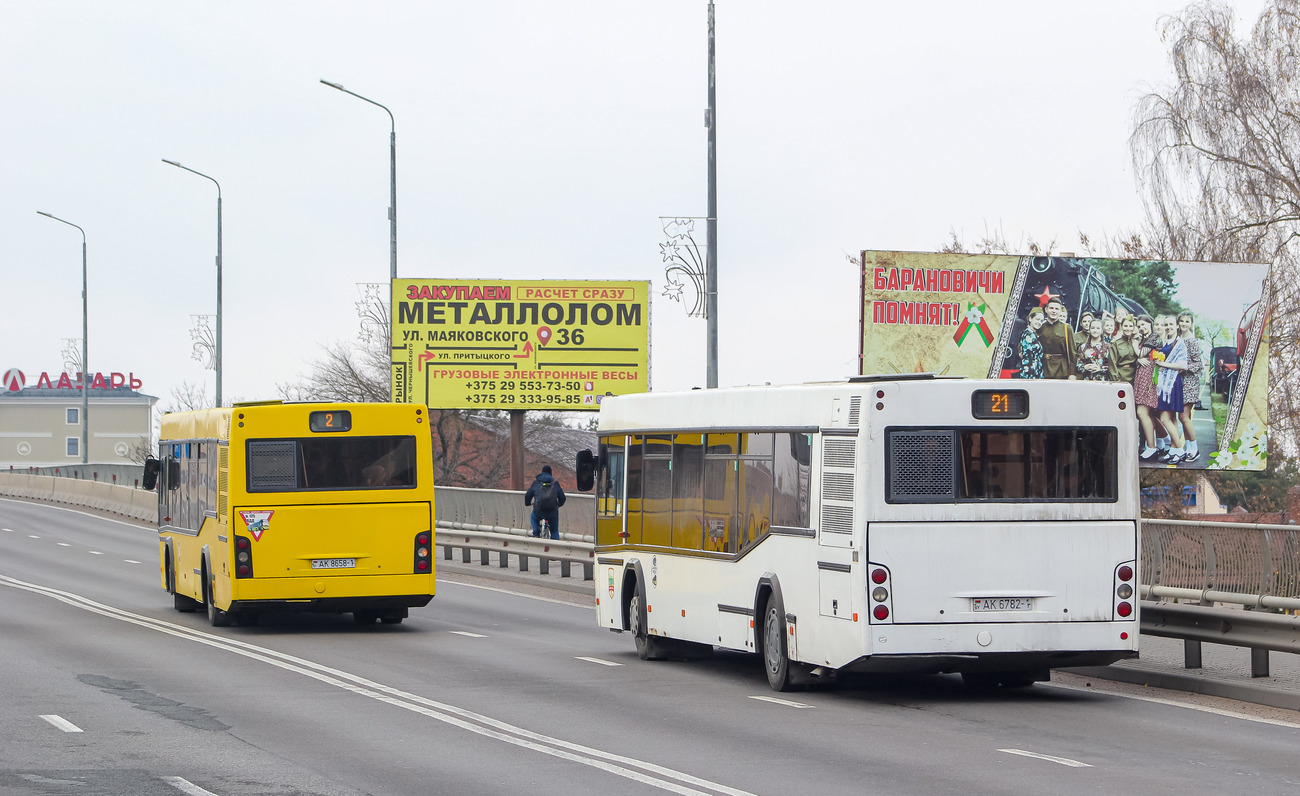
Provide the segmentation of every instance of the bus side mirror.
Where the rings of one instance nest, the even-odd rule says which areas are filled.
[[[167,486],[169,490],[174,490],[179,488],[180,482],[180,465],[177,459],[169,457],[167,460]]]
[[[576,458],[575,471],[578,490],[583,492],[590,491],[594,485],[595,457],[590,449],[583,449],[577,453]]]
[[[156,489],[160,466],[159,459],[148,457],[145,461],[142,482],[143,489],[152,491]]]

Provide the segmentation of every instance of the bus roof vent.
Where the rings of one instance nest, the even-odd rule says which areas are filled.
[[[848,417],[848,425],[851,427],[859,427],[861,403],[861,396],[851,396]]]
[[[943,502],[955,500],[956,494],[955,466],[956,462],[954,431],[890,431],[887,444],[888,474],[888,502]]]

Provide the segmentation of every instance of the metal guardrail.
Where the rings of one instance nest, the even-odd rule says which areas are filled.
[[[1250,596],[1249,604],[1257,604],[1258,597],[1300,598],[1300,526],[1233,523],[1197,520],[1144,519],[1141,568],[1143,583],[1153,587],[1170,587]]]
[[[522,492],[435,486],[435,505],[436,521],[435,544],[443,548],[444,559],[451,560],[455,550],[461,550],[462,563],[472,563],[473,553],[478,552],[480,565],[488,566],[494,553],[499,568],[509,568],[512,555],[520,571],[527,572],[532,561],[536,561],[540,574],[549,574],[551,561],[559,564],[561,577],[569,577],[574,563],[581,565],[584,581],[594,578],[594,540],[595,522],[594,499],[592,495],[566,494],[566,502],[560,513],[560,540],[532,538],[530,519],[531,508],[524,506]]]

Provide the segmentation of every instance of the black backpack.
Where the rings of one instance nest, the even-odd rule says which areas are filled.
[[[558,510],[559,506],[556,481],[551,481],[541,482],[535,494],[537,510],[542,513],[550,513]]]

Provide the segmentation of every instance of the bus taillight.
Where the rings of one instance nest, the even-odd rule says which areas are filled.
[[[870,592],[870,598],[875,604],[871,612],[873,619],[878,622],[889,620],[891,613],[891,585],[888,570],[883,566],[869,563],[868,566],[871,570],[870,579],[875,586]]]
[[[1134,605],[1129,601],[1136,596],[1135,585],[1135,573],[1134,566],[1136,562],[1127,562],[1117,567],[1115,571],[1115,612],[1122,619],[1128,619],[1134,615]]]
[[[251,541],[246,537],[235,535],[235,574],[236,578],[249,578],[253,576],[252,560],[251,555]]]
[[[432,534],[427,530],[416,535],[415,543],[414,571],[417,573],[428,573],[431,569],[431,560]]]

